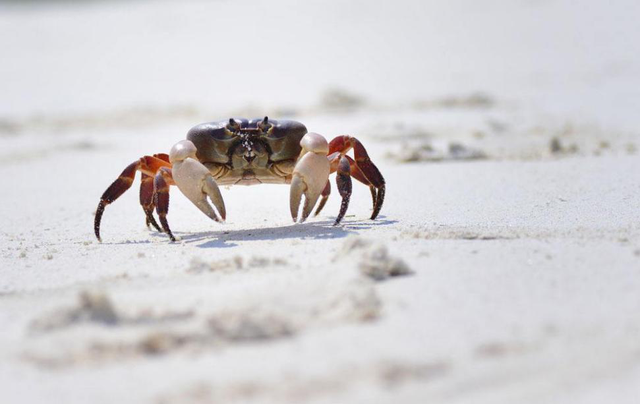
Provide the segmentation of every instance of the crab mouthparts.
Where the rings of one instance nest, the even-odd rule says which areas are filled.
[[[247,162],[249,164],[251,164],[253,160],[258,156],[250,150],[244,154],[243,157]]]

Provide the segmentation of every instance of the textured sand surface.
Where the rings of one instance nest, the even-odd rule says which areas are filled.
[[[364,2],[293,3],[244,1],[171,3],[142,1],[131,4],[0,5],[0,46],[12,56],[0,65],[0,236],[0,401],[10,403],[211,403],[215,402],[508,403],[636,403],[640,397],[640,110],[640,53],[631,51],[638,33],[635,2],[577,8],[567,1],[489,2],[482,7],[471,2],[397,2],[372,6]],[[105,210],[100,244],[93,235],[94,213],[101,193],[128,163],[145,154],[168,151],[196,123],[235,115],[262,116],[295,118],[328,138],[349,132],[362,140],[387,180],[387,197],[379,219],[372,222],[369,190],[355,182],[349,212],[340,226],[332,226],[340,204],[336,188],[322,214],[303,224],[291,224],[288,186],[223,187],[228,219],[223,225],[210,221],[176,190],[172,190],[169,220],[178,242],[145,227],[136,186]]]

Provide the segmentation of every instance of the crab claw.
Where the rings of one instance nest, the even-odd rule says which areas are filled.
[[[301,157],[298,161],[293,171],[290,192],[290,208],[293,221],[296,222],[301,201],[303,194],[305,197],[305,201],[300,222],[304,222],[308,217],[325,187],[330,173],[330,165],[327,158],[328,144],[325,138],[318,134],[314,133],[307,133],[302,139],[300,143],[302,147]]]
[[[213,220],[220,222],[224,221],[226,217],[226,211],[223,199],[218,186],[208,169],[196,159],[196,147],[190,140],[183,140],[174,145],[170,153],[169,158],[172,165],[172,173],[173,179],[180,190],[192,203]],[[207,200],[208,196],[220,215],[219,217]]]

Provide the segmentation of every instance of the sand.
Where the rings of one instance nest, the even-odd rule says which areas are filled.
[[[635,2],[575,8],[569,1],[472,3],[464,2],[325,3],[249,2],[162,2],[0,5],[0,45],[10,57],[0,65],[0,225],[0,401],[4,403],[336,403],[636,403],[640,394],[640,117],[640,53],[631,51],[638,33]],[[300,225],[290,222],[287,185],[221,188],[227,210],[226,224],[210,221],[176,190],[172,190],[169,219],[177,241],[146,227],[136,188],[105,209],[101,244],[93,236],[93,217],[100,195],[126,165],[143,155],[168,151],[196,123],[235,116],[297,119],[328,138],[349,132],[362,140],[387,181],[387,195],[380,217],[372,222],[369,189],[356,183],[347,215],[340,226],[332,226],[340,204],[336,188],[322,214]]]

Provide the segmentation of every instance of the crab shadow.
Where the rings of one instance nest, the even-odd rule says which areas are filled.
[[[256,228],[239,230],[223,230],[181,234],[180,237],[183,243],[189,244],[205,241],[195,246],[199,248],[230,248],[239,245],[233,241],[250,241],[292,239],[332,239],[343,238],[351,234],[358,234],[358,230],[365,230],[396,223],[394,220],[387,220],[383,217],[375,221],[367,220],[345,222],[339,226],[333,226],[333,221],[321,221],[275,227]]]

